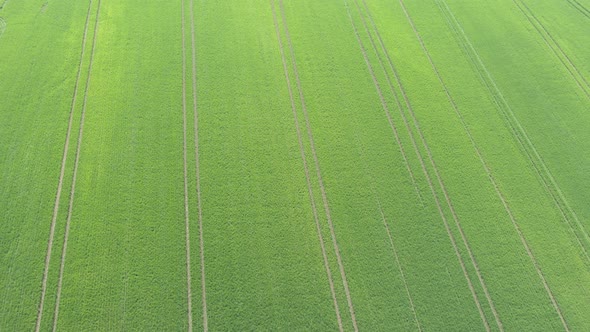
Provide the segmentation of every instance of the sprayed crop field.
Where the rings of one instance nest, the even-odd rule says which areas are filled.
[[[153,0],[0,0],[0,331],[589,331],[590,327],[590,2],[586,0],[269,0],[257,1]]]

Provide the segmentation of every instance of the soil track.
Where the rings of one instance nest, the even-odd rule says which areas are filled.
[[[484,313],[472,282],[468,274],[465,263],[463,259],[451,230],[447,219],[442,209],[442,206],[434,188],[432,180],[426,168],[426,166],[406,117],[405,117],[400,101],[396,98],[400,113],[412,142],[415,152],[420,162],[421,167],[429,185],[439,213],[461,267],[466,280],[483,323],[487,331],[491,330]],[[347,4],[346,6],[350,20],[365,61],[375,84],[376,89],[382,94],[379,86],[372,66],[367,56],[365,47],[361,39]],[[411,106],[403,88],[396,70],[390,58],[386,52],[390,65],[400,89],[408,109],[411,109]],[[373,49],[378,53],[374,42],[371,36],[365,20],[361,13],[360,13],[365,28],[373,45]],[[383,43],[376,29],[375,31],[378,35],[382,46],[385,50]],[[390,87],[395,97],[394,88]],[[357,1],[356,6],[361,11]],[[421,133],[419,128],[416,123],[418,132]],[[436,175],[436,166],[433,165]],[[423,145],[425,143],[422,137]],[[434,164],[432,159],[430,163]],[[384,69],[382,62],[381,67]]]
[[[87,106],[87,99],[95,51],[100,13],[101,0],[98,0],[98,4],[95,22],[92,45],[90,56],[87,79],[84,94],[83,105],[78,134],[72,183],[71,185],[70,196],[66,226],[63,243],[58,281],[56,303],[55,303],[53,323],[53,331],[56,331],[58,318],[61,295],[63,276],[64,271],[68,240],[70,227],[73,209],[73,205],[75,196],[75,191],[80,155],[84,126],[84,122]]]
[[[346,296],[349,310],[354,329],[356,331],[358,331],[358,327],[355,314],[349,287],[339,247],[337,241],[330,210],[329,204],[322,177],[319,162],[316,151],[311,127],[308,114],[304,96],[302,90],[294,53],[284,10],[283,1],[279,0],[279,5],[290,52],[293,69],[295,75],[296,83],[303,112],[309,141],[315,166],[317,176],[324,207],[336,256]]]
[[[197,94],[196,69],[196,51],[194,13],[194,0],[190,0],[191,26],[191,36],[192,58],[192,82],[193,104],[193,115],[194,137],[196,171],[195,169],[198,218],[199,236],[201,281],[203,320],[203,328],[205,332],[208,332],[208,319],[206,293],[205,267],[204,244],[202,209],[201,191],[200,182],[200,167],[199,144],[198,119]]]
[[[54,206],[52,218],[50,226],[50,231],[47,248],[43,275],[42,280],[42,285],[40,301],[36,321],[35,331],[38,332],[40,329],[47,287],[47,280],[52,252],[53,243],[55,234],[55,229],[57,220],[62,189],[66,166],[72,127],[80,80],[83,61],[85,53],[87,37],[93,0],[90,0],[87,12],[84,31],[82,41],[82,45],[72,100],[71,104],[67,130],[62,159],[60,173]]]
[[[188,330],[189,332],[193,330],[192,312],[192,293],[191,286],[192,282],[191,278],[190,249],[189,204],[188,197],[188,181],[187,158],[187,120],[186,85],[186,47],[185,42],[186,38],[185,27],[185,0],[181,0],[181,7],[182,57],[182,101],[183,123],[183,168],[184,190],[185,241],[185,246],[187,281],[187,306]]]
[[[270,0],[273,15],[273,19],[279,45],[280,52],[291,104],[298,139],[298,143],[303,164],[305,173],[309,196],[319,241],[323,257],[324,265],[326,271],[337,318],[338,327],[340,331],[344,331],[343,325],[334,285],[332,273],[329,264],[325,244],[321,230],[317,207],[315,203],[310,174],[304,147],[303,140],[296,107],[289,75],[281,36],[278,23],[274,0]]]

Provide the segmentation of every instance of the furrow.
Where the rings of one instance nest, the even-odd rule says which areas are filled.
[[[343,324],[337,299],[331,270],[329,266],[326,248],[320,225],[317,208],[315,203],[310,174],[304,147],[302,135],[296,108],[295,101],[289,75],[281,36],[276,13],[274,0],[270,1],[272,7],[273,19],[280,51],[285,79],[288,88],[292,112],[294,117],[294,121],[297,134],[299,148],[304,168],[311,206],[322,253],[324,265],[327,275],[330,289],[334,305],[339,331],[344,331]]]

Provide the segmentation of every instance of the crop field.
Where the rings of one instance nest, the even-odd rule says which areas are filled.
[[[252,0],[230,1],[180,0],[0,0],[0,331],[590,331],[590,0]]]

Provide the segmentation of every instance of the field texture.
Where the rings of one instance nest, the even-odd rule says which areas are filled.
[[[590,0],[268,0],[260,1],[150,0],[0,0],[0,331],[590,331]]]

